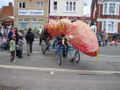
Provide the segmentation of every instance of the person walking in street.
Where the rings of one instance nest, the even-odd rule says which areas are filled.
[[[95,34],[97,35],[98,43],[101,48],[101,46],[102,38],[100,34],[100,33]]]
[[[3,40],[2,34],[1,31],[1,27],[0,30],[0,47],[1,47]]]
[[[10,62],[15,62],[14,57],[15,59],[15,55],[16,45],[15,40],[15,36],[12,36],[10,42],[10,46],[9,44],[10,48],[10,51],[11,55]]]
[[[106,46],[105,45],[105,31],[102,31],[101,35],[102,33],[102,47]]]
[[[40,44],[42,41],[43,40],[44,41],[46,45],[46,49],[44,49],[49,51],[50,41],[52,38],[49,33],[48,34],[47,28],[45,28],[42,30],[42,34],[40,35],[42,35]]]
[[[13,32],[11,27],[10,30],[7,36],[8,36],[7,39],[8,47],[8,51],[10,48],[9,44],[10,45],[11,38],[12,40]]]
[[[117,46],[117,34],[115,32],[112,36],[112,38],[111,47],[113,45]]]
[[[17,54],[18,58],[22,58],[22,54],[23,46],[23,36],[19,36],[18,44],[17,45],[17,49],[16,47],[17,51],[18,55]]]
[[[0,38],[3,38],[3,36],[1,32],[1,29],[0,31]]]
[[[19,40],[19,36],[18,29],[16,28],[14,28],[15,32],[16,44],[17,45]]]
[[[10,41],[12,39],[13,33],[12,29],[11,28],[8,34],[8,41]]]
[[[18,45],[19,37],[18,29],[16,28],[14,28],[14,33],[15,31],[14,35],[15,34],[16,43],[16,47]],[[18,50],[16,48],[16,56],[18,56]]]
[[[32,54],[32,46],[34,39],[34,35],[31,31],[32,29],[30,27],[26,35],[25,34],[25,38],[27,43],[27,54],[29,57],[31,52]]]
[[[3,34],[2,36],[1,30],[1,26],[0,29],[0,43],[2,42]]]
[[[41,45],[42,39],[42,28],[40,26],[39,30],[38,34],[39,32],[39,45]]]
[[[0,48],[1,48],[3,41],[1,37],[0,38]]]
[[[105,33],[105,46],[107,46],[108,40],[108,35],[109,34]]]

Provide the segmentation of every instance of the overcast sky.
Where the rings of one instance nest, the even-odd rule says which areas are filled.
[[[91,0],[84,0],[86,4],[84,7],[84,15],[86,15],[90,13],[87,11],[90,11]],[[0,0],[0,8],[3,6],[8,5],[9,2],[13,2],[15,0]]]
[[[3,6],[8,5],[9,2],[13,2],[15,0],[0,0],[0,8]]]

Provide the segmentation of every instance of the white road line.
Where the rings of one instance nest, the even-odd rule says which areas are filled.
[[[3,65],[0,65],[0,68],[4,69],[8,69],[21,70],[28,70],[41,71],[47,71],[52,72],[50,71],[55,72],[60,72],[69,73],[73,73],[86,74],[86,75],[89,74],[87,75],[92,74],[103,74],[101,75],[110,74],[120,74],[120,71],[104,71],[90,70],[78,70],[66,69],[52,68],[47,68],[33,67],[19,66]]]
[[[31,53],[36,54],[42,54],[42,52],[40,51],[34,51]],[[27,51],[23,51],[23,53],[27,53]]]
[[[98,55],[101,57],[107,57],[110,58],[108,57],[115,58],[120,58],[120,55]],[[33,51],[33,54],[42,54],[42,52],[40,51]],[[0,53],[0,56],[3,55],[1,56],[5,55],[3,56],[8,55],[11,53]],[[23,53],[28,53],[25,51],[23,51]],[[81,54],[84,56],[87,56],[85,55]],[[53,50],[52,49],[52,51],[53,51]]]
[[[113,57],[120,58],[120,55],[98,55],[101,57]],[[42,54],[42,52],[40,51],[33,51],[33,53],[38,54],[38,53]],[[24,51],[22,52],[26,53],[28,52]],[[55,50],[51,50],[51,52],[53,51]]]
[[[98,56],[105,57],[115,57],[120,58],[120,55],[100,55]]]

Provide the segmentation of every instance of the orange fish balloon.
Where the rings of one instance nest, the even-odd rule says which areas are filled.
[[[67,39],[71,45],[80,51],[90,56],[97,56],[99,51],[99,47],[96,35],[90,28],[87,24],[81,21],[75,21],[77,22],[73,22],[72,25],[70,25],[67,31],[66,38],[67,36]]]

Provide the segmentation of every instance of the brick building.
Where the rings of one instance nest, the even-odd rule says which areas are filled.
[[[8,6],[3,6],[0,10],[0,21],[2,24],[3,22],[5,26],[12,25],[13,25],[13,18],[10,17],[13,17],[13,6],[11,2],[10,2]]]
[[[2,17],[2,8],[0,8],[0,25],[1,27]]]
[[[97,31],[102,31],[104,30],[108,33],[120,33],[120,0],[92,0],[91,11],[91,15],[92,23],[97,25]]]
[[[39,28],[40,26],[43,27],[48,21],[49,9],[48,11],[49,7],[49,0],[14,0],[14,26],[21,30],[24,30],[29,28],[29,27],[33,29],[34,30]]]

